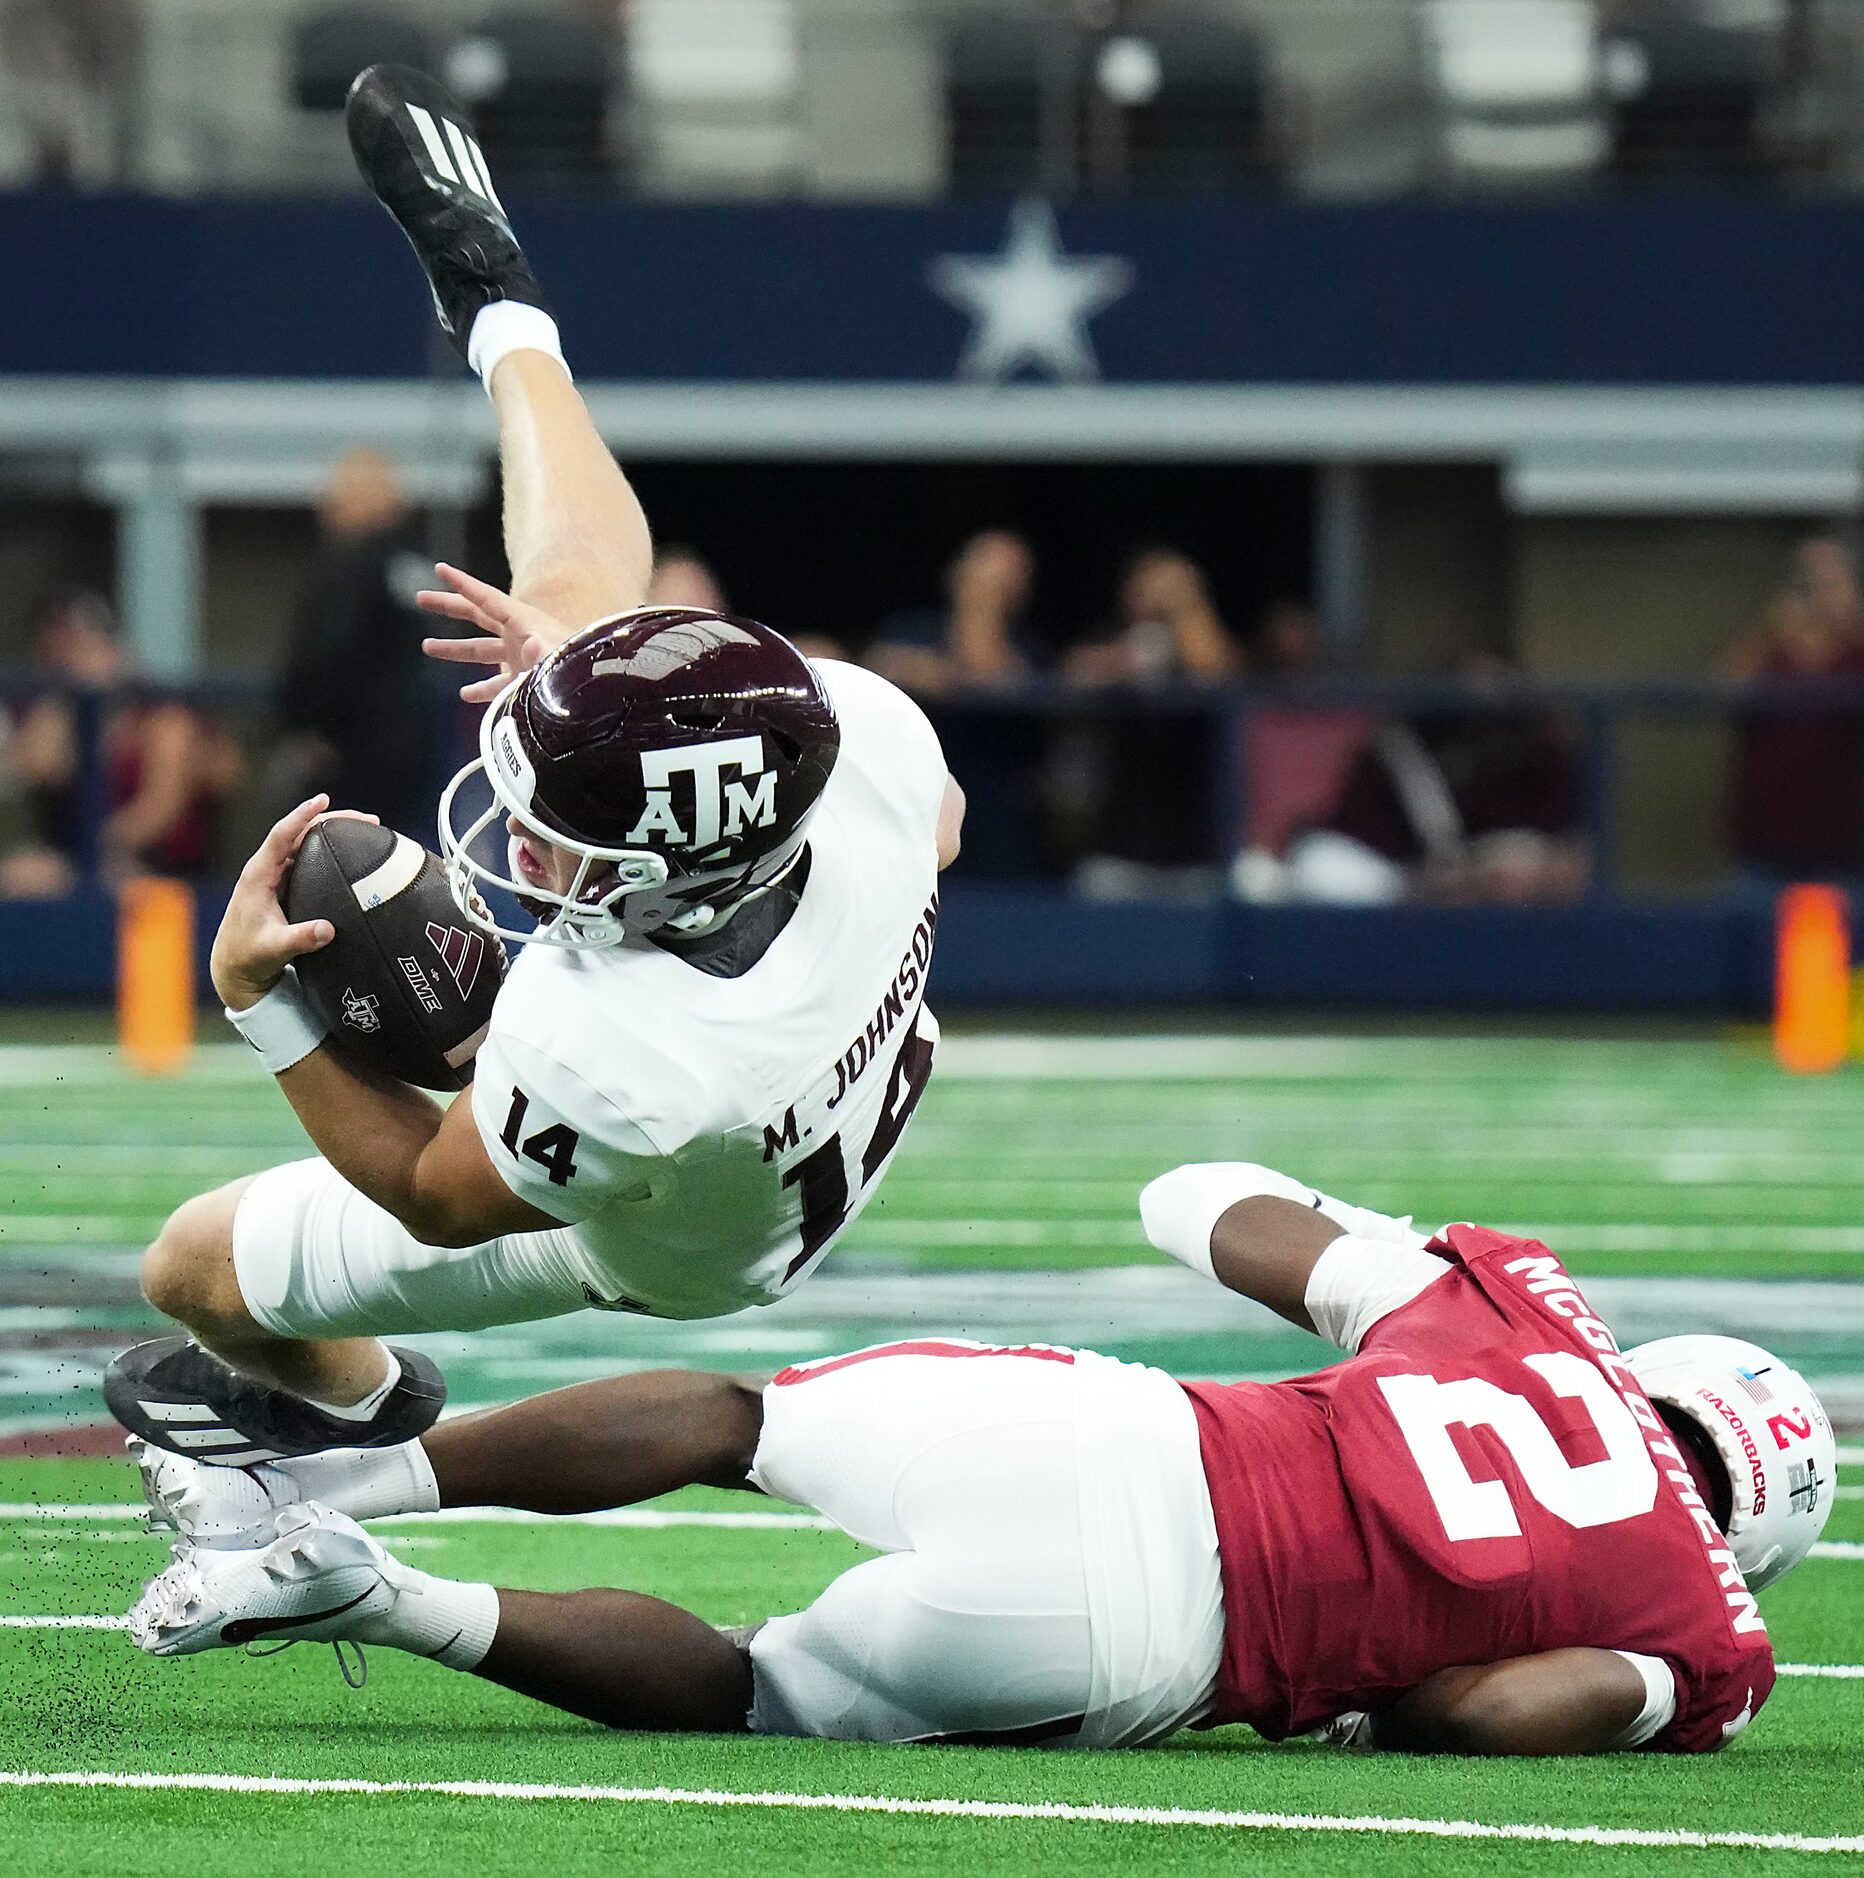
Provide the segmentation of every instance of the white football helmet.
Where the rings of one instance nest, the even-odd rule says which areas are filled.
[[[1734,1337],[1689,1333],[1648,1342],[1624,1353],[1635,1375],[1652,1401],[1678,1411],[1705,1435],[1723,1463],[1733,1494],[1726,1536],[1751,1590],[1760,1591],[1802,1560],[1823,1531],[1833,1503],[1838,1453],[1830,1421],[1806,1378],[1757,1345]]]

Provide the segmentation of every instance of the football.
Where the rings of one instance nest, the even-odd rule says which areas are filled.
[[[440,859],[410,838],[376,824],[351,818],[318,822],[305,838],[281,890],[281,903],[292,922],[326,918],[337,934],[328,947],[297,960],[298,979],[313,1006],[330,1026],[330,1045],[346,1058],[408,1083],[436,1091],[466,1087],[508,963],[501,940],[466,921],[454,901]]]

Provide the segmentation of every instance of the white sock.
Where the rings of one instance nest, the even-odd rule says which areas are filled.
[[[346,1449],[295,1459],[275,1467],[291,1481],[291,1498],[298,1500],[314,1500],[358,1520],[438,1510],[439,1497],[433,1469],[419,1440],[383,1449]]]
[[[388,1610],[360,1625],[354,1634],[358,1642],[380,1644],[430,1658],[458,1671],[475,1669],[491,1648],[499,1620],[498,1592],[491,1584],[450,1581],[406,1567],[397,1560],[390,1580],[398,1593]]]
[[[503,300],[486,305],[475,317],[468,339],[467,360],[490,394],[493,373],[509,354],[522,350],[537,350],[554,359],[568,373],[557,324],[549,313],[527,303]]]
[[[1246,1162],[1184,1165],[1152,1181],[1141,1194],[1140,1207],[1147,1238],[1155,1247],[1206,1276],[1215,1277],[1210,1236],[1223,1214],[1243,1199],[1260,1196],[1284,1198],[1317,1211],[1355,1237],[1395,1244],[1422,1246],[1426,1239],[1412,1230],[1409,1218],[1398,1219],[1338,1201],[1271,1169]]]
[[[356,1403],[347,1405],[334,1404],[314,1398],[306,1398],[322,1411],[341,1420],[363,1423],[373,1418],[401,1378],[402,1370],[398,1359],[390,1350],[387,1354],[388,1370],[382,1382]]]

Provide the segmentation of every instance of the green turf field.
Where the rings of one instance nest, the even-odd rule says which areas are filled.
[[[1788,1081],[1760,1055],[1715,1042],[1295,1038],[1113,1041],[955,1038],[886,1190],[828,1269],[783,1306],[714,1324],[674,1326],[595,1316],[434,1342],[461,1401],[489,1401],[616,1368],[672,1361],[749,1367],[926,1330],[1084,1342],[1204,1374],[1266,1375],[1322,1361],[1320,1346],[1148,1256],[1133,1221],[1137,1185],[1184,1158],[1260,1158],[1375,1207],[1535,1229],[1564,1251],[1626,1340],[1682,1327],[1746,1329],[1813,1372],[1847,1430],[1842,1495],[1820,1554],[1764,1602],[1787,1675],[1758,1725],[1713,1762],[1627,1757],[1587,1764],[1414,1763],[1259,1744],[1233,1730],[1126,1757],[609,1736],[430,1665],[376,1652],[367,1689],[346,1690],[326,1648],[151,1663],[109,1628],[165,1553],[128,1518],[129,1471],[111,1460],[0,1459],[0,1815],[23,1873],[368,1873],[1041,1870],[1490,1872],[1823,1870],[1864,1863],[1864,1291],[1864,1080]],[[15,1450],[85,1444],[100,1363],[148,1319],[134,1294],[134,1253],[169,1205],[201,1186],[300,1151],[296,1125],[242,1052],[210,1052],[177,1083],[140,1085],[95,1050],[0,1049],[0,1440]],[[847,1541],[792,1514],[764,1524],[717,1524],[719,1513],[768,1503],[696,1494],[670,1523],[402,1522],[382,1531],[425,1569],[542,1588],[611,1581],[671,1596],[724,1623],[796,1605],[855,1555]]]

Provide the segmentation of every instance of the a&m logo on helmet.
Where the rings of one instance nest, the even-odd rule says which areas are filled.
[[[696,931],[793,867],[839,754],[840,726],[824,675],[789,642],[765,626],[695,608],[638,608],[583,629],[509,684],[481,722],[479,762],[465,766],[442,793],[441,847],[456,899],[476,927],[524,941],[585,949],[615,945],[670,925]],[[475,883],[498,887],[540,924],[526,932],[493,924],[470,894]],[[481,777],[491,798],[471,813],[462,794]]]
[[[748,828],[771,826],[776,821],[776,772],[766,766],[763,738],[755,735],[690,746],[641,752],[640,760],[646,797],[642,813],[626,837],[629,843],[655,843],[704,850],[721,841],[738,839]],[[676,779],[691,778],[689,825],[681,820],[681,810],[675,806]],[[727,780],[726,770],[735,770],[737,775]]]

